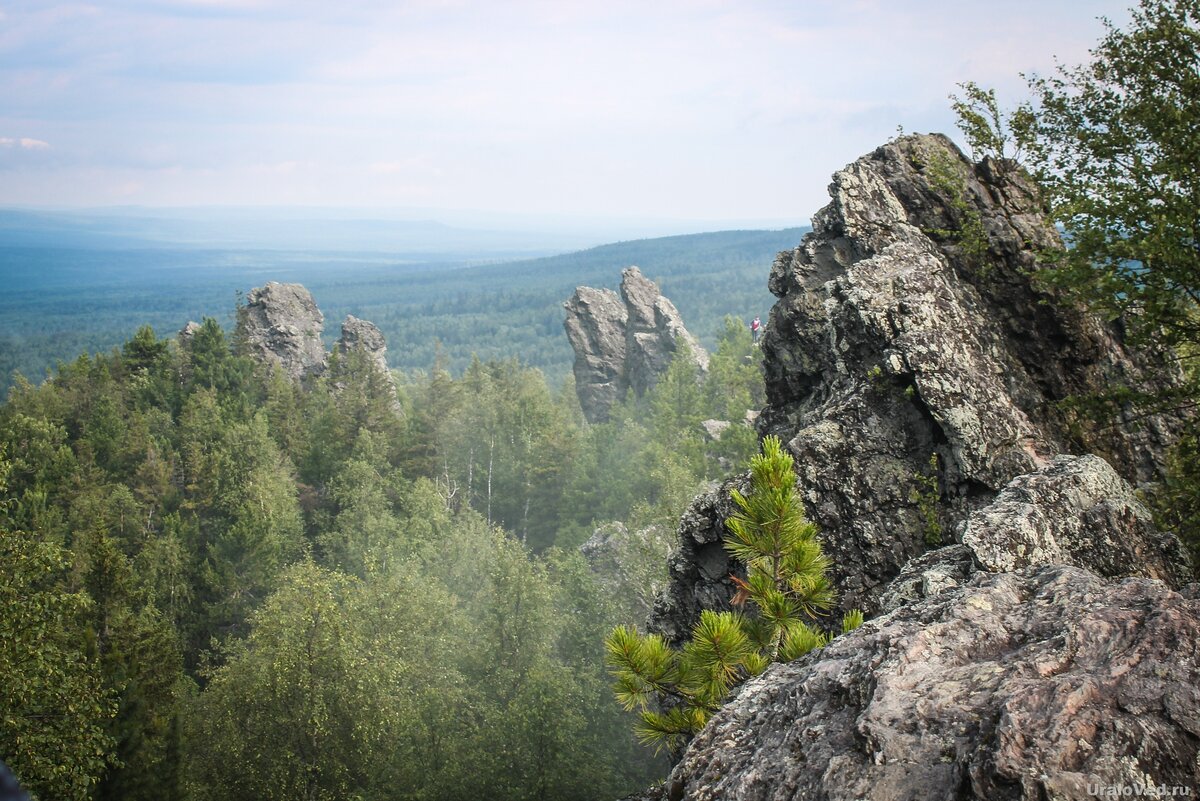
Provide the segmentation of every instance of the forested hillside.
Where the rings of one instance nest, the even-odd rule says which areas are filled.
[[[514,361],[472,361],[464,371],[411,372],[398,388],[357,353],[332,358],[327,374],[305,389],[245,356],[238,341],[211,318],[183,343],[144,327],[113,352],[70,361],[40,387],[19,381],[0,410],[0,474],[5,488],[0,513],[0,645],[0,757],[39,799],[612,799],[661,775],[662,766],[634,743],[627,721],[610,699],[601,638],[614,624],[635,622],[663,563],[660,554],[618,574],[597,575],[577,550],[600,521],[622,521],[652,548],[699,486],[746,460],[757,440],[741,417],[763,403],[758,355],[741,320],[725,320],[706,377],[681,356],[646,397],[622,405],[602,426],[584,423],[571,383],[552,391],[541,372]],[[735,421],[714,442],[698,423],[709,417]]]
[[[520,357],[523,363],[540,369],[556,387],[570,371],[571,351],[562,335],[562,302],[578,284],[601,286],[613,281],[621,268],[635,263],[671,297],[706,347],[712,347],[723,316],[730,313],[749,319],[770,307],[765,274],[776,252],[796,246],[805,229],[773,231],[731,231],[625,242],[536,260],[480,265],[481,255],[448,255],[431,262],[428,255],[337,252],[218,251],[159,247],[123,250],[8,247],[0,248],[0,278],[7,289],[0,299],[0,393],[10,386],[14,369],[37,383],[57,361],[72,359],[81,352],[103,352],[122,342],[140,325],[149,324],[161,332],[176,332],[188,321],[210,315],[228,323],[236,290],[276,280],[305,283],[332,321],[350,314],[375,321],[389,341],[393,368],[429,370],[440,356],[446,367],[461,372],[475,354],[484,359]]]

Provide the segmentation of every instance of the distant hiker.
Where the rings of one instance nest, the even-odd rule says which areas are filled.
[[[750,325],[753,341],[756,345],[758,343],[762,329],[762,324],[759,317],[756,316]]]

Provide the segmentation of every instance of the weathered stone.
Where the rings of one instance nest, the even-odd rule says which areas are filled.
[[[1145,382],[1155,355],[1133,354],[1123,346],[1119,330],[1061,303],[1030,279],[1040,251],[1061,246],[1055,229],[1047,222],[1032,182],[1020,170],[991,161],[973,166],[946,137],[933,135],[901,137],[837,172],[830,187],[832,202],[813,217],[814,229],[795,250],[778,256],[768,283],[778,298],[761,341],[768,402],[756,424],[761,433],[778,435],[796,459],[797,484],[831,558],[842,607],[877,611],[883,591],[904,565],[939,539],[927,513],[932,512],[945,541],[972,512],[985,506],[1015,477],[1042,469],[1059,453],[1097,453],[1134,484],[1155,480],[1178,422],[1164,416],[1089,431],[1068,417],[1060,400]],[[698,611],[691,599],[702,597],[715,608],[725,608],[733,589],[725,579],[709,582],[698,570],[673,568],[673,581],[698,581],[702,586],[673,586],[655,611],[655,625],[672,634],[690,631]],[[688,515],[712,522],[712,536],[723,535],[725,500],[712,495],[694,504]]]
[[[341,326],[341,335],[334,347],[339,354],[349,354],[353,352],[360,352],[366,356],[377,371],[391,379],[391,374],[388,366],[386,341],[382,333],[374,324],[348,314]]]
[[[736,510],[729,491],[736,489],[744,494],[749,488],[748,475],[734,477],[695,498],[682,516],[678,528],[677,549],[668,562],[669,585],[656,599],[647,623],[649,629],[662,635],[668,642],[678,646],[690,639],[692,629],[702,610],[729,608],[729,600],[736,591],[730,575],[745,576],[744,568],[731,559],[724,547],[725,521]]]
[[[971,549],[961,544],[955,544],[926,552],[908,562],[883,593],[880,602],[880,612],[884,613],[938,594],[966,583],[979,569]]]
[[[731,424],[730,421],[711,419],[701,421],[700,426],[706,438],[710,441],[715,441],[719,440],[722,434],[728,429]]]
[[[638,398],[655,385],[658,379],[668,368],[678,348],[686,344],[699,370],[707,370],[709,356],[684,326],[680,315],[671,302],[660,294],[656,285],[644,277],[636,266],[623,270],[620,296],[610,290],[579,287],[564,305],[566,312],[564,327],[575,353],[574,371],[577,393],[585,415],[590,422],[606,421],[611,407],[631,390]]]
[[[1191,580],[1191,569],[1178,539],[1158,531],[1148,510],[1137,499],[1131,487],[1104,461],[1094,456],[1058,456],[1051,465],[1037,473],[1019,476],[1007,485],[990,505],[969,515],[959,537],[983,569],[994,572],[1007,572],[1030,566],[1053,564],[1073,564],[1107,577],[1145,576],[1179,587]]]
[[[625,373],[630,387],[639,398],[657,383],[658,378],[668,369],[677,349],[685,344],[699,368],[707,371],[709,357],[697,340],[685,328],[680,315],[670,300],[661,295],[656,285],[642,275],[635,265],[622,271],[621,295],[628,313],[626,333],[626,360]]]
[[[1107,580],[1075,567],[1055,566],[1002,574],[979,573],[967,584],[901,607],[793,663],[777,664],[744,686],[689,746],[667,782],[665,797],[679,801],[767,801],[816,798],[834,801],[1095,799],[1098,787],[1197,787],[1200,772],[1200,603],[1148,579]]]
[[[270,282],[265,286],[251,290],[246,297],[246,305],[239,310],[238,323],[240,337],[248,355],[264,364],[277,365],[295,382],[324,373],[327,365],[327,356],[321,338],[324,319],[308,290],[300,284],[285,284]]]
[[[564,327],[575,354],[574,373],[577,394],[585,416],[594,423],[608,418],[608,410],[625,396],[629,385],[625,374],[627,309],[613,290],[578,287],[572,297],[564,304],[566,311]]]

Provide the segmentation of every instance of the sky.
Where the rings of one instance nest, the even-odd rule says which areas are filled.
[[[1003,102],[1024,97],[1023,72],[1051,73],[1057,60],[1079,64],[1104,31],[1098,17],[1127,21],[1127,0],[954,0],[640,0],[457,2],[453,0],[107,0],[65,3],[0,0],[0,207],[93,207],[296,206],[351,210],[482,212],[548,217],[649,219],[775,227],[803,223],[826,202],[830,174],[903,130],[955,132],[947,96],[965,79],[996,88]]]

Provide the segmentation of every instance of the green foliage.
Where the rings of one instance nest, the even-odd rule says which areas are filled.
[[[738,422],[763,396],[757,356],[740,321],[726,320],[708,376],[700,376],[681,356],[657,388],[621,407],[610,424],[588,426],[570,385],[553,392],[540,372],[513,361],[476,361],[459,377],[441,369],[399,378],[399,390],[354,354],[333,359],[327,375],[302,388],[238,355],[219,325],[209,319],[185,345],[160,340],[145,327],[118,350],[69,362],[39,388],[19,381],[0,411],[0,446],[14,455],[4,528],[29,532],[16,540],[55,564],[35,584],[13,583],[28,598],[59,598],[68,610],[44,624],[38,640],[13,641],[12,661],[29,656],[78,699],[100,698],[102,707],[76,706],[69,730],[49,732],[39,748],[60,760],[53,797],[144,799],[199,797],[524,798],[613,798],[651,781],[665,766],[641,750],[617,707],[607,702],[603,639],[665,575],[664,533],[698,488],[755,447],[753,430]],[[631,563],[600,581],[575,549],[602,520],[660,532],[632,537]],[[722,642],[692,648],[687,661],[697,687],[712,693],[728,678],[714,668],[730,658]],[[709,440],[698,423],[711,417],[734,422],[717,441]],[[75,740],[94,743],[89,762],[71,762]],[[22,770],[36,777],[41,769],[27,757]],[[10,680],[38,686],[17,670]]]
[[[1127,340],[1160,351],[1162,367],[1147,374],[1144,385],[1114,387],[1101,398],[1075,398],[1070,406],[1084,425],[1106,425],[1119,413],[1127,418],[1165,409],[1183,412],[1188,425],[1155,503],[1161,520],[1200,548],[1200,532],[1186,502],[1200,490],[1189,456],[1196,438],[1195,408],[1200,404],[1200,379],[1194,366],[1200,350],[1200,252],[1196,248],[1200,174],[1196,169],[1200,140],[1200,5],[1193,0],[1141,0],[1124,29],[1104,20],[1106,31],[1085,65],[1060,66],[1054,75],[1028,77],[1033,99],[1006,116],[998,110],[994,94],[967,83],[967,98],[954,104],[968,139],[991,151],[1011,133],[1041,186],[1053,220],[1062,227],[1067,249],[1044,254],[1039,278],[1065,298],[1119,322]],[[1181,385],[1175,381],[1179,365],[1187,380]]]
[[[963,96],[951,94],[952,108],[957,118],[957,126],[966,138],[969,149],[976,160],[993,159],[1000,170],[1010,169],[1021,163],[1027,149],[1032,146],[1036,119],[1030,106],[1023,104],[1008,114],[1001,109],[993,89],[983,89],[972,81],[959,84]]]
[[[233,288],[260,285],[266,279],[301,282],[312,291],[326,317],[326,344],[337,337],[336,322],[348,313],[375,322],[386,337],[392,366],[408,373],[432,371],[440,348],[443,367],[459,375],[477,354],[482,361],[501,361],[519,356],[524,365],[542,370],[552,385],[560,385],[571,372],[572,351],[562,333],[561,303],[577,285],[602,286],[624,265],[637,264],[660,285],[710,350],[714,340],[711,333],[731,310],[749,319],[772,303],[762,272],[778,251],[794,247],[806,231],[795,228],[776,231],[732,231],[626,242],[547,258],[496,264],[494,254],[467,255],[436,263],[403,254],[303,254],[255,250],[218,252],[195,249],[97,250],[6,248],[0,251],[7,292],[0,300],[0,399],[14,384],[14,370],[40,382],[57,362],[83,352],[104,353],[124,342],[139,326],[149,323],[159,332],[176,332],[186,321],[211,316],[228,323]]]
[[[1029,82],[1037,100],[1034,163],[1056,220],[1062,224],[1071,247],[1044,277],[1055,284],[1069,289],[1094,307],[1125,318],[1136,336],[1169,345],[1200,341],[1200,326],[1196,314],[1200,296],[1200,255],[1195,248],[1195,224],[1200,182],[1195,166],[1200,146],[1200,112],[1194,99],[1200,91],[1200,7],[1192,0],[1143,0],[1134,11],[1126,31],[1106,22],[1106,35],[1092,52],[1091,64],[1061,68],[1055,77],[1033,77]]]
[[[78,648],[83,630],[79,622],[92,606],[86,593],[64,591],[59,580],[67,565],[66,553],[59,547],[28,532],[9,530],[5,513],[10,502],[7,497],[0,509],[0,606],[0,759],[9,766],[27,790],[42,799],[88,799],[111,761],[113,743],[106,730],[117,709],[102,679],[96,656]],[[5,488],[8,466],[0,450],[0,492]]]
[[[925,544],[930,547],[936,547],[943,544],[943,532],[939,517],[940,488],[939,483],[939,458],[936,452],[930,455],[927,473],[917,473],[912,476],[915,485],[910,491],[910,502],[916,504],[923,522],[922,535]]]
[[[927,233],[936,239],[953,241],[964,255],[980,268],[985,266],[981,259],[987,252],[989,242],[979,210],[968,195],[966,165],[939,150],[924,167],[931,184],[948,200],[948,207],[953,223],[952,227],[926,229]]]
[[[302,561],[281,576],[281,587],[253,617],[252,632],[245,641],[232,641],[225,656],[226,663],[208,675],[208,686],[196,701],[191,741],[204,747],[192,750],[190,777],[196,797],[283,799],[340,799],[354,796],[359,778],[367,772],[368,739],[382,734],[373,696],[388,692],[383,683],[387,666],[370,662],[356,639],[348,598],[353,586],[349,579]]]
[[[726,550],[746,566],[746,579],[734,579],[738,589],[733,605],[752,604],[750,614],[704,610],[687,643],[680,649],[672,649],[659,635],[644,635],[626,626],[615,627],[605,642],[616,698],[623,709],[640,712],[635,731],[642,742],[674,751],[703,726],[737,684],[763,671],[772,661],[790,661],[826,644],[829,637],[814,621],[834,603],[834,591],[828,579],[829,559],[823,554],[814,525],[807,521],[795,484],[792,458],[774,436],[763,440],[762,452],[751,459],[751,494],[732,493],[738,511],[727,520]],[[842,630],[848,632],[862,623],[862,613],[856,610],[843,617]]]

